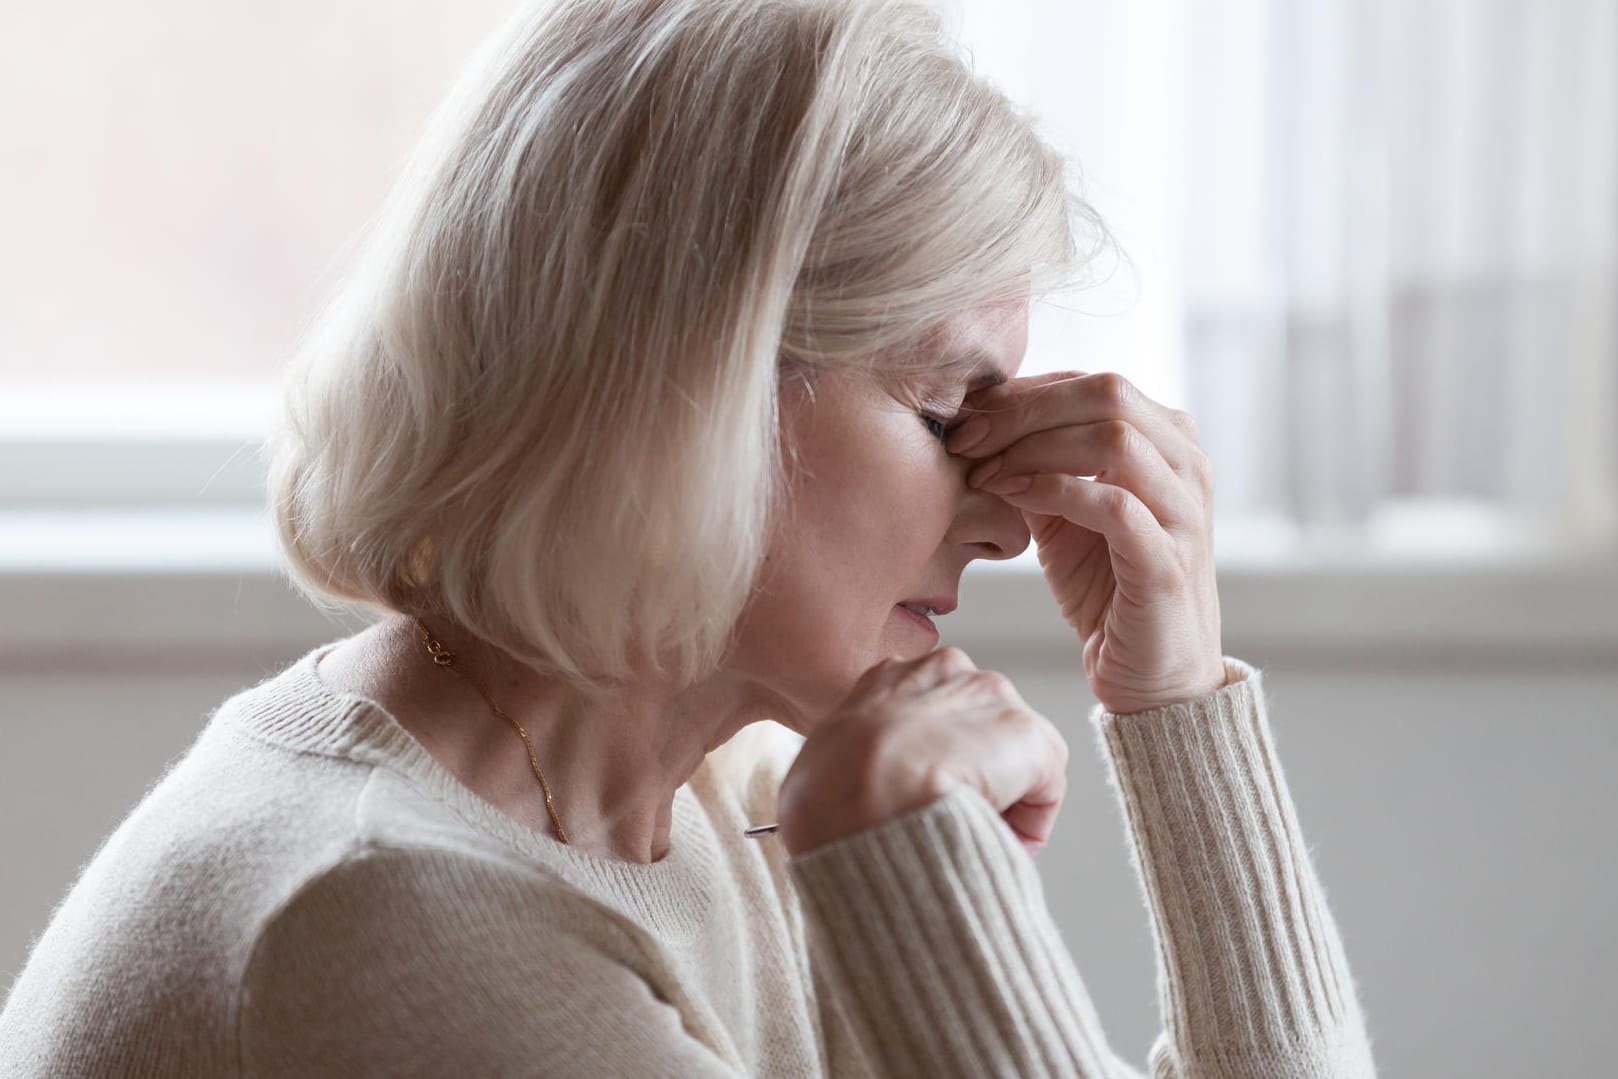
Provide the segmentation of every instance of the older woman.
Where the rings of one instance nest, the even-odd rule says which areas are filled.
[[[223,703],[193,747],[111,837],[55,914],[0,1017],[0,1070],[10,1075],[1140,1076],[1113,1052],[1043,900],[1032,856],[1049,837],[1064,793],[1065,741],[1006,679],[938,642],[931,615],[950,611],[967,562],[1014,557],[1033,542],[1098,704],[1091,718],[1123,804],[1158,937],[1165,1028],[1147,1063],[1156,1077],[1372,1076],[1367,1034],[1351,976],[1276,761],[1257,669],[1222,654],[1211,528],[1211,474],[1191,420],[1105,373],[1018,378],[1030,300],[1083,268],[1075,236],[1096,219],[1065,187],[1062,162],[1000,94],[969,74],[924,6],[883,0],[564,0],[519,10],[444,108],[290,377],[270,467],[274,514],[295,582],[313,599],[381,616]]]

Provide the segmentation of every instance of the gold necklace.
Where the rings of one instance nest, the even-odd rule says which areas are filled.
[[[449,669],[473,685],[483,697],[495,714],[510,723],[522,738],[526,746],[531,769],[542,787],[546,807],[559,839],[564,844],[570,843],[555,808],[551,790],[537,763],[530,738],[520,724],[501,709],[480,682],[454,664],[455,654],[432,637],[422,620],[417,617],[416,622],[423,641],[436,665]]]

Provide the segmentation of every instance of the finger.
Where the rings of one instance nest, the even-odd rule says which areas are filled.
[[[970,665],[951,676],[928,685],[923,692],[946,697],[951,701],[950,707],[970,710],[973,714],[991,719],[1028,714],[1034,714],[1010,678],[1002,672],[994,669],[981,669]]]
[[[943,645],[912,661],[903,662],[903,672],[896,682],[931,687],[948,683],[978,671],[977,666],[963,649],[953,645]]]
[[[944,645],[925,656],[922,661],[946,676],[952,676],[967,672],[978,671],[976,664],[964,650],[955,645]]]
[[[980,672],[965,650],[953,645],[942,645],[923,656],[909,660],[887,658],[867,670],[848,697],[852,700],[881,695],[909,698],[939,691],[975,676]]]
[[[851,697],[862,695],[878,686],[893,682],[899,677],[900,661],[892,657],[884,657],[864,670],[851,688],[849,695]]]
[[[1084,372],[1058,371],[1020,378],[972,391],[966,395],[956,413],[961,419],[954,424],[946,438],[946,445],[951,453],[961,453],[957,447],[977,441],[980,432],[986,431],[992,417],[1016,408],[1019,399],[1007,392],[1006,387],[1014,384],[1025,395],[1047,386],[1074,381],[1085,376]],[[984,423],[972,424],[963,437],[956,434],[969,426],[972,419],[980,415],[985,417]],[[969,447],[972,455],[977,456],[975,447]]]
[[[1086,377],[1092,373],[1070,370],[1061,370],[1025,376],[981,388],[970,393],[963,404],[969,406],[976,400],[988,394],[990,389],[999,389],[1003,391],[1007,386],[1014,385],[1022,389],[1031,389],[1058,383],[1069,382],[1079,378]],[[962,413],[971,414],[979,410],[971,407],[963,407]]]
[[[1001,815],[1031,855],[1036,855],[1044,848],[1053,832],[1062,803],[1058,801],[1037,805],[1022,800],[1006,809]]]
[[[1024,492],[998,495],[1018,508],[1059,517],[1103,535],[1108,545],[1118,578],[1143,586],[1155,583],[1166,567],[1178,566],[1175,544],[1146,505],[1124,487],[1069,475],[1041,474],[1033,477],[1030,487]],[[1120,566],[1129,574],[1117,573]]]
[[[1085,373],[1066,371],[1030,379],[1016,379],[975,392],[961,411],[975,413],[970,420],[955,427],[945,441],[949,452],[981,459],[1002,452],[1014,441],[1033,432],[1068,425],[1123,419],[1142,432],[1157,448],[1173,470],[1189,478],[1197,472],[1202,451],[1189,433],[1194,424],[1188,415],[1150,399],[1118,372]],[[971,421],[987,420],[980,438]]]
[[[1066,793],[1068,748],[1059,731],[1045,718],[1034,714],[1029,736],[1038,746],[1033,752],[1025,753],[1024,760],[1032,770],[1023,781],[1012,787],[1011,804],[1002,808],[1001,815],[1031,854],[1036,854],[1049,840]]]
[[[982,487],[984,475],[991,476],[989,491],[995,494],[993,484],[1000,479],[1042,473],[1090,476],[1127,489],[1145,504],[1164,528],[1173,531],[1201,528],[1207,515],[1201,485],[1193,486],[1172,470],[1155,445],[1126,421],[1110,420],[1097,423],[1066,426],[1040,431],[1023,437],[997,457],[978,463],[967,476],[968,486]]]

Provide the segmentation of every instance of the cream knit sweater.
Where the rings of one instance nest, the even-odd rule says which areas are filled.
[[[326,688],[314,665],[332,641],[220,705],[195,743],[106,841],[54,914],[0,1012],[0,1076],[671,1076],[1059,1076],[1140,1079],[1108,1046],[1083,983],[1048,913],[1034,863],[983,797],[963,789],[881,826],[789,859],[777,838],[744,839],[744,826],[774,820],[774,793],[801,739],[773,722],[753,725],[711,756],[675,798],[669,856],[653,865],[610,861],[561,844],[506,817],[459,783],[379,705]],[[1124,717],[1096,708],[1090,718],[1122,803],[1155,928],[1164,1028],[1147,1062],[1154,1079],[1366,1078],[1375,1075],[1364,1016],[1273,748],[1258,670],[1226,656],[1229,685],[1203,700]]]

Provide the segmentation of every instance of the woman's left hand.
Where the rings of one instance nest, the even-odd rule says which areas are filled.
[[[1094,696],[1111,713],[1131,713],[1207,696],[1226,685],[1213,544],[1213,471],[1190,414],[1153,402],[1115,371],[1091,374],[1067,371],[1013,380],[969,395],[964,411],[980,413],[953,429],[945,443],[950,452],[977,459],[966,480],[1023,511],[1045,575],[1063,614],[1083,643],[1083,665]]]

